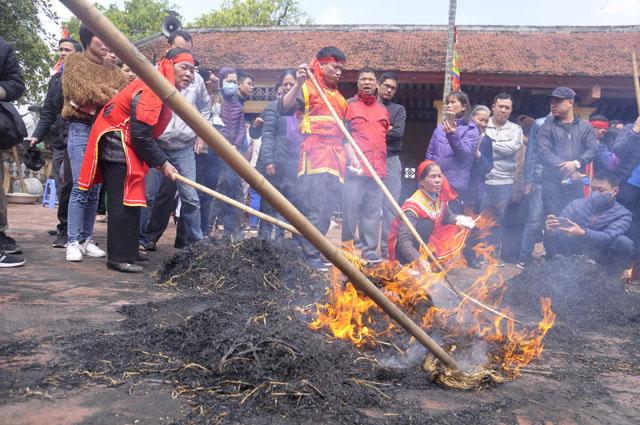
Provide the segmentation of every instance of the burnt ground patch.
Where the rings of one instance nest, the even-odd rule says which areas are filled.
[[[325,277],[307,269],[290,246],[276,247],[254,239],[235,245],[203,242],[177,253],[159,273],[159,284],[176,294],[172,300],[120,307],[125,319],[117,330],[96,330],[64,335],[52,342],[65,355],[43,366],[42,380],[31,382],[31,389],[55,394],[57,390],[99,385],[118,388],[124,395],[150,383],[159,383],[175,397],[188,400],[192,409],[175,413],[174,423],[361,423],[422,424],[515,423],[520,420],[584,423],[638,423],[640,410],[633,401],[640,379],[640,335],[637,322],[638,297],[625,291],[615,277],[604,275],[587,260],[579,257],[538,264],[508,282],[507,300],[515,312],[536,317],[539,296],[551,296],[559,319],[545,341],[545,353],[519,379],[489,390],[469,392],[446,390],[431,383],[419,368],[422,353],[417,349],[416,361],[380,361],[384,358],[404,359],[390,346],[359,350],[350,344],[308,329],[310,303],[318,301],[327,283]],[[4,395],[20,393],[13,383],[3,381],[0,390]],[[575,303],[575,297],[596,297]],[[10,356],[22,350],[12,345]]]

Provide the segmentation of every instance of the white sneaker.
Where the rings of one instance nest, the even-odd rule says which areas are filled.
[[[98,248],[94,241],[90,238],[89,238],[82,244],[82,248],[85,254],[90,257],[97,258],[105,257],[106,253],[102,250]]]
[[[83,257],[83,251],[82,247],[78,241],[73,241],[75,242],[68,243],[66,250],[66,260],[72,262],[78,262],[82,261]]]

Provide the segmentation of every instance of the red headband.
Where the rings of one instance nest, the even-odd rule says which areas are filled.
[[[603,129],[609,129],[609,124],[607,121],[597,120],[593,120],[595,121],[591,121],[591,123],[594,128]]]
[[[317,58],[318,63],[323,64],[329,63],[336,62],[344,63],[344,61],[340,61],[336,60],[336,58],[332,56],[327,57],[318,59]]]
[[[191,64],[195,65],[195,63],[193,57],[190,53],[186,52],[183,52],[178,54],[174,57],[170,59],[172,63],[187,62],[191,63]]]

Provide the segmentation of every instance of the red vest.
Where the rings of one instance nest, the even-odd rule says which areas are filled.
[[[299,123],[300,132],[305,136],[300,148],[300,157],[298,175],[328,173],[336,175],[342,182],[346,171],[346,153],[342,144],[343,135],[323,101],[311,82],[307,81],[302,88],[304,103],[304,112]],[[328,89],[324,92],[340,119],[344,120],[347,104],[344,98],[337,89],[332,90]]]
[[[100,112],[91,130],[79,178],[78,185],[81,190],[88,190],[91,186],[103,182],[98,167],[98,144],[104,134],[114,131],[119,132],[123,145],[127,168],[127,173],[125,181],[123,204],[127,206],[146,206],[145,179],[149,166],[138,157],[131,145],[130,122],[130,108],[132,99],[139,93],[151,89],[138,79],[128,85],[106,104]],[[153,129],[153,137],[157,138],[163,133],[171,118],[172,114],[170,109],[163,105],[159,118]],[[136,116],[153,115],[153,111],[140,110],[144,107],[139,103]],[[105,111],[110,111],[106,117]]]
[[[368,105],[357,96],[349,100],[349,102],[346,113],[346,120],[348,121],[351,133],[354,139],[377,174],[382,178],[386,176],[386,154],[387,150],[386,141],[386,137],[390,124],[389,114],[386,108],[374,99],[372,103]],[[372,177],[367,168],[362,164],[364,175]]]
[[[429,204],[423,191],[419,188],[413,195],[404,202],[401,208],[404,212],[412,211],[421,221],[426,219],[434,221],[434,229],[428,241],[425,241],[434,255],[441,261],[449,260],[452,256],[458,253],[464,246],[466,238],[469,233],[469,229],[464,228],[460,228],[454,224],[442,224],[444,213],[448,207],[448,201],[442,201],[439,211],[429,207]],[[391,224],[388,236],[388,259],[392,261],[396,259],[396,253],[397,239],[399,228],[401,221],[399,217],[396,217]],[[425,235],[420,235],[423,239]]]

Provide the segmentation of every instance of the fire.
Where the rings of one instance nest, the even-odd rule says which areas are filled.
[[[490,348],[487,363],[481,367],[497,370],[510,378],[518,377],[520,368],[541,356],[543,349],[543,339],[554,323],[556,316],[551,307],[551,299],[541,299],[542,319],[535,328],[530,329],[514,319],[511,311],[500,307],[506,288],[504,279],[497,273],[496,260],[492,257],[493,247],[481,244],[475,247],[476,254],[485,259],[487,265],[482,274],[463,293],[504,314],[499,317],[466,298],[450,306],[434,306],[431,295],[450,290],[443,281],[445,274],[456,268],[464,266],[464,261],[459,254],[462,246],[453,241],[460,246],[454,247],[455,254],[446,259],[446,272],[419,273],[412,265],[402,266],[396,262],[388,262],[372,267],[364,267],[352,245],[343,247],[343,253],[375,283],[382,287],[388,298],[413,316],[423,329],[444,332],[448,340],[469,340],[480,339],[486,342]],[[382,337],[398,329],[369,298],[359,291],[349,282],[345,282],[342,274],[334,268],[332,275],[332,286],[326,290],[327,303],[316,305],[315,318],[309,326],[313,329],[327,328],[335,338],[349,340],[358,347],[375,346]],[[476,220],[484,228],[491,227],[492,219]]]

